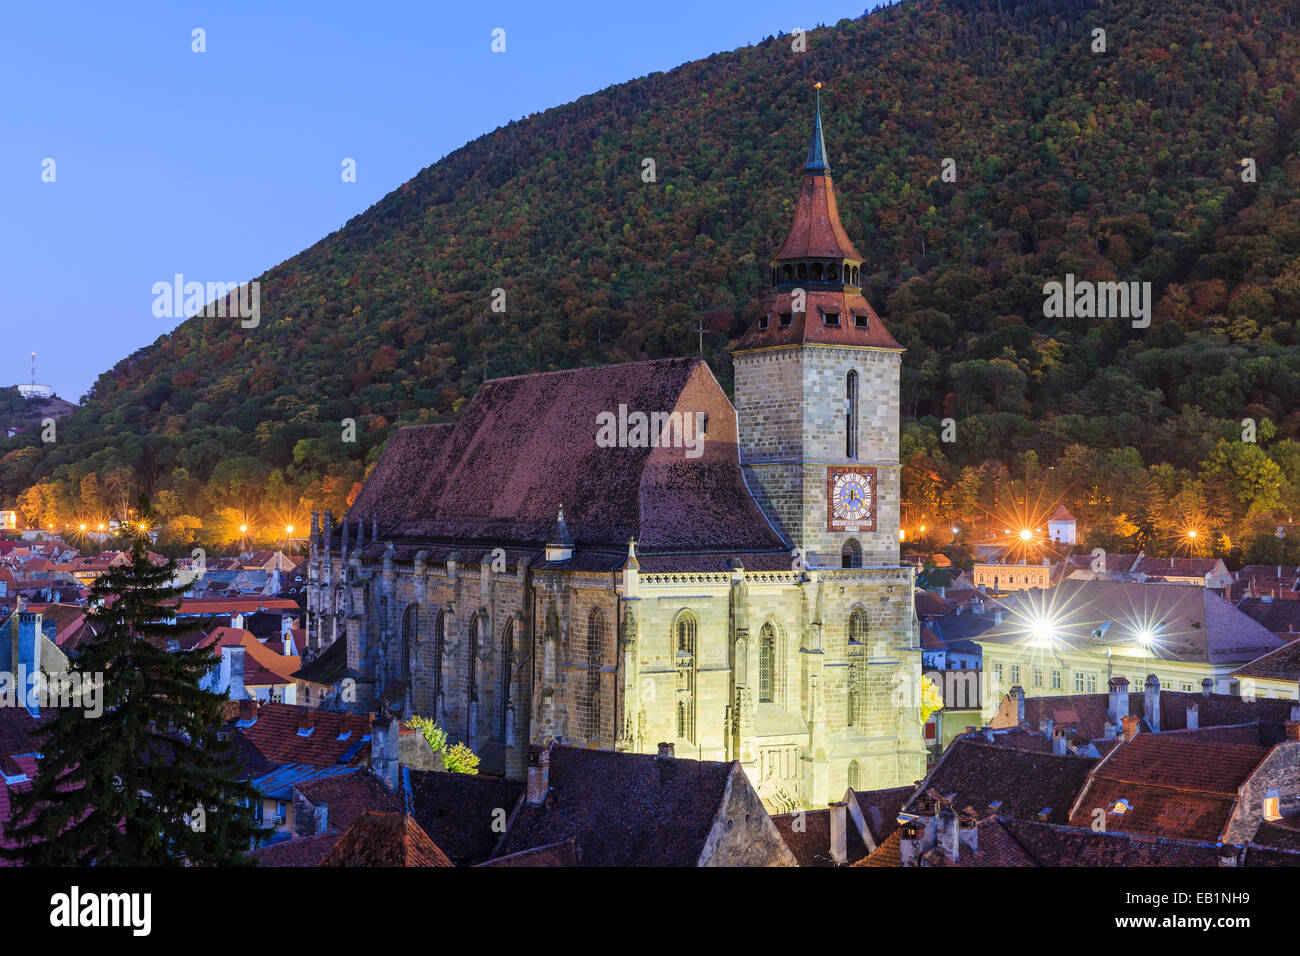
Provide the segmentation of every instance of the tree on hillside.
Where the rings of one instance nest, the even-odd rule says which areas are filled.
[[[38,772],[29,791],[14,793],[15,812],[6,834],[20,846],[4,855],[26,865],[203,865],[243,863],[254,832],[251,804],[258,797],[251,787],[234,779],[233,755],[218,734],[223,696],[201,689],[198,683],[218,661],[209,649],[173,650],[167,643],[190,630],[189,625],[170,623],[168,606],[180,598],[181,589],[169,586],[175,571],[174,561],[155,566],[146,547],[152,514],[147,498],[141,497],[132,533],[131,562],[97,579],[92,591],[90,619],[98,635],[79,650],[75,663],[80,680],[93,679],[100,692],[86,691],[73,706],[61,708],[41,730]]]

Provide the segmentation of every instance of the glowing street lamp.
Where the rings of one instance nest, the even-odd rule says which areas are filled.
[[[1055,632],[1055,627],[1049,619],[1039,617],[1032,620],[1030,626],[1030,630],[1034,646],[1041,647],[1047,647],[1051,645]]]
[[[248,529],[246,524],[240,524],[239,530],[241,534],[247,534]]]
[[[295,527],[291,524],[286,526],[285,530],[287,535],[292,535]]]
[[[1029,529],[1025,528],[1018,533],[1021,540],[1027,542],[1031,540],[1033,536],[1033,532]]]

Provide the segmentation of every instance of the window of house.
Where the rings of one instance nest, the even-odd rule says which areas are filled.
[[[1085,692],[1091,694],[1097,692],[1098,676],[1096,672],[1089,672],[1084,675],[1085,681]]]
[[[992,674],[996,685],[1000,685],[1002,683],[1003,673],[1003,666],[1001,662],[996,662],[992,664]]]
[[[1013,685],[1019,685],[1021,677],[1021,668],[1019,664],[1012,664],[1010,667],[1010,680]]]
[[[287,816],[287,810],[285,802],[277,802],[276,818],[278,823],[285,823]]]
[[[1040,688],[1043,686],[1043,667],[1035,665],[1032,670],[1032,686]]]
[[[1084,689],[1084,674],[1081,672],[1074,672],[1074,689],[1076,693],[1082,693]]]
[[[869,322],[869,316],[864,314],[853,313],[855,327],[862,329],[868,328]]]
[[[1062,690],[1062,675],[1060,669],[1051,669],[1051,688],[1055,690]]]
[[[1264,803],[1264,816],[1266,820],[1275,820],[1281,818],[1279,790],[1271,789],[1267,791]]]
[[[837,327],[840,324],[839,319],[839,313],[822,312],[824,325]]]
[[[780,314],[779,321],[780,327],[790,327],[792,320],[792,313],[786,312]]]
[[[1189,682],[1181,682],[1181,690],[1184,692],[1192,692],[1192,684]]]

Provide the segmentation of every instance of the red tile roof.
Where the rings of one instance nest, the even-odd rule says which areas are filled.
[[[340,837],[321,865],[328,867],[450,867],[454,865],[412,818],[404,813],[385,813],[367,810],[360,819]]]
[[[368,739],[358,749],[357,744],[371,732],[371,715],[322,710],[289,704],[270,703],[262,706],[254,723],[237,731],[272,763],[303,763],[321,767],[337,764],[349,753],[347,762],[361,764],[369,760],[370,746]]]
[[[340,838],[339,833],[328,833],[294,839],[269,845],[258,849],[252,855],[262,866],[281,867],[305,867],[322,865]]]
[[[547,846],[534,848],[486,861],[476,865],[487,867],[528,867],[549,866],[572,867],[581,865],[581,858],[576,845],[576,841],[570,838]]]
[[[328,826],[332,830],[342,832],[353,826],[367,811],[398,812],[405,809],[405,801],[401,795],[389,790],[367,769],[297,784],[294,789],[313,806],[326,805]]]

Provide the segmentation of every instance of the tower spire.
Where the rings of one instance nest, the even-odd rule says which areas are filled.
[[[830,168],[826,160],[826,153],[820,111],[820,91],[822,84],[818,81],[814,86],[816,93],[815,118],[814,127],[808,153],[805,171],[824,171],[829,172]]]

